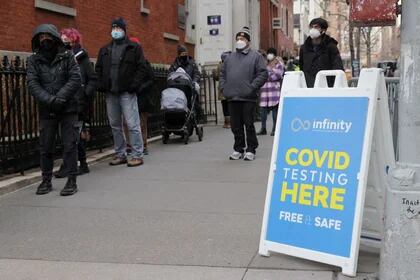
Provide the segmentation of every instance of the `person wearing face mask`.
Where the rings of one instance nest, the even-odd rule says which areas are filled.
[[[200,88],[199,84],[200,84],[201,75],[198,69],[198,67],[195,61],[188,53],[188,49],[183,45],[178,45],[177,50],[178,55],[173,63],[169,68],[169,72],[175,72],[178,68],[182,68],[191,78],[193,82],[196,93],[198,95]],[[201,107],[199,98],[197,98],[195,104],[195,109],[197,116],[197,120],[200,121],[204,118],[204,114]]]
[[[37,189],[36,194],[43,195],[52,191],[52,184],[51,182],[53,169],[55,141],[59,126],[60,127],[63,145],[63,158],[67,171],[68,180],[60,194],[64,196],[72,195],[77,192],[77,185],[76,181],[77,171],[77,136],[78,132],[77,127],[78,118],[77,111],[77,101],[76,96],[81,86],[81,79],[80,70],[72,52],[65,49],[62,41],[56,27],[50,24],[43,24],[34,29],[32,41],[32,47],[34,54],[29,57],[27,64],[27,85],[29,93],[34,96],[39,108],[40,146],[40,152],[42,176],[42,181]]]
[[[104,47],[100,49],[95,69],[98,76],[98,89],[106,93],[106,101],[108,118],[112,130],[116,155],[110,163],[113,166],[125,164],[129,167],[139,166],[143,164],[143,143],[140,125],[140,121],[137,97],[138,90],[144,81],[145,73],[145,58],[141,46],[134,42],[130,41],[126,33],[126,22],[122,17],[112,20],[111,31],[112,41]],[[123,131],[123,116],[125,120],[128,128],[131,147],[131,156],[127,161],[126,142]]]
[[[281,84],[283,79],[284,71],[284,66],[280,57],[277,57],[277,50],[274,48],[269,48],[267,51],[267,59],[268,63],[267,67],[268,73],[268,79],[261,89],[260,98],[261,124],[261,129],[256,135],[267,135],[266,125],[267,117],[269,112],[272,112],[273,125],[271,133],[271,136],[274,136],[276,124],[278,105],[280,100],[280,96]]]
[[[328,22],[321,18],[315,18],[310,23],[310,27],[309,36],[301,47],[300,49],[299,60],[300,69],[305,73],[306,82],[308,87],[313,87],[317,73],[322,70],[344,70],[343,65],[339,51],[337,47],[338,43],[335,39],[326,34],[328,27]],[[328,85],[331,87],[334,83],[334,77],[328,77]]]
[[[226,57],[222,67],[220,78],[220,88],[228,101],[232,133],[234,134],[234,151],[229,157],[230,160],[239,160],[243,158],[247,161],[254,161],[256,152],[258,144],[254,123],[254,116],[258,99],[258,94],[260,89],[266,81],[268,76],[266,61],[260,53],[251,49],[250,46],[251,35],[248,27],[245,27],[236,34],[236,51]],[[245,140],[245,133],[246,135],[246,143]]]
[[[76,95],[78,103],[78,110],[79,130],[80,130],[78,142],[78,159],[80,163],[78,171],[78,175],[82,175],[90,172],[86,159],[86,143],[89,137],[89,131],[87,127],[90,122],[90,118],[92,113],[93,101],[96,90],[96,86],[97,78],[87,52],[81,47],[81,35],[79,31],[73,28],[62,29],[60,33],[62,41],[63,41],[65,48],[73,52],[81,72],[82,86]],[[67,170],[63,162],[58,171],[53,174],[57,178],[63,178],[67,176]]]

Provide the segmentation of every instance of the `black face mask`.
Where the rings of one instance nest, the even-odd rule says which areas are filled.
[[[40,43],[40,47],[42,51],[50,51],[54,50],[55,46],[55,44],[53,40],[47,39],[45,40],[44,40]]]
[[[73,49],[72,48],[70,44],[70,42],[65,42],[64,45],[65,49],[69,50]]]
[[[179,58],[182,64],[183,63],[184,64],[188,62],[188,56],[180,56]]]

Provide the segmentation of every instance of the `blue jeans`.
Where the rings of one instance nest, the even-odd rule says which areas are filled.
[[[272,114],[273,122],[273,126],[272,131],[275,131],[276,123],[277,118],[278,106],[275,106],[271,107],[260,107],[261,113],[261,130],[266,129],[266,123],[268,114],[271,110]]]
[[[140,118],[136,94],[131,94],[126,92],[119,95],[108,93],[106,97],[107,112],[109,121],[113,134],[115,151],[118,157],[125,159],[127,157],[126,152],[126,140],[123,131],[123,116],[125,120],[129,131],[130,142],[132,149],[132,156],[135,160],[143,157],[143,143],[140,125]]]

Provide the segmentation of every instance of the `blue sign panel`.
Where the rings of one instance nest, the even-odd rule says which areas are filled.
[[[275,173],[273,182],[266,236],[266,240],[286,245],[349,258],[350,254],[355,213],[356,200],[359,182],[358,175],[361,170],[361,164],[369,101],[367,97],[285,97],[282,114]]]

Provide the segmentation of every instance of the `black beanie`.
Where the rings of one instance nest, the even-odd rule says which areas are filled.
[[[121,17],[120,17],[113,19],[112,23],[112,27],[118,27],[122,28],[126,33],[126,24],[125,20]]]
[[[188,48],[187,50],[186,46],[182,45],[178,45],[177,50],[177,54],[179,55],[184,52],[188,52]]]
[[[275,56],[277,56],[277,50],[274,48],[270,48],[267,50],[267,54],[271,54],[270,53],[274,55]]]
[[[245,38],[249,41],[251,41],[251,35],[249,27],[246,26],[244,27],[237,33],[235,38],[237,39],[238,36],[241,36]]]

